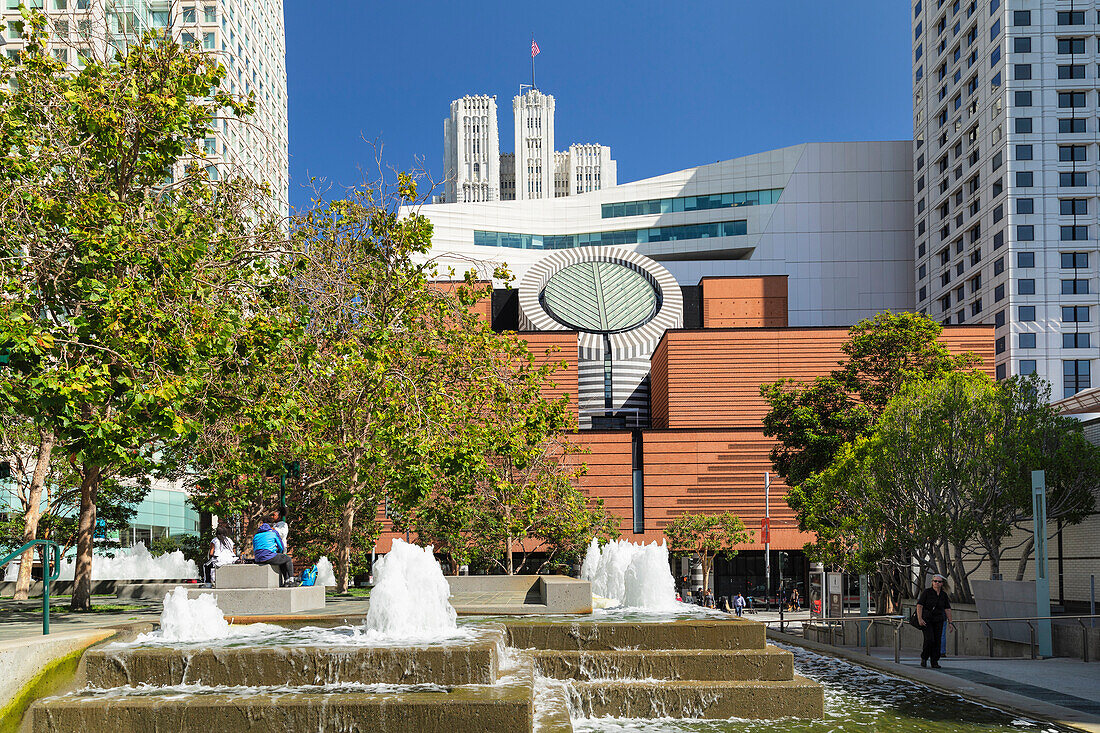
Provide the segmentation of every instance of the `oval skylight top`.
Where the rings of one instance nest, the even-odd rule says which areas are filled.
[[[556,321],[571,329],[594,333],[613,333],[631,330],[645,324],[656,315],[659,305],[657,292],[646,277],[632,268],[614,262],[590,261],[571,265],[554,274],[546,283],[540,295],[541,304]]]

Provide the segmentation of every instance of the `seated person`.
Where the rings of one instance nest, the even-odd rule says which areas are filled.
[[[279,533],[274,530],[271,525],[265,522],[259,528],[253,536],[253,553],[256,564],[269,564],[276,568],[280,575],[282,587],[289,587],[297,584],[293,582],[294,574],[293,564],[291,558],[285,554],[286,548]]]
[[[224,522],[219,522],[209,548],[208,559],[203,567],[204,583],[211,586],[215,581],[215,572],[218,567],[236,563],[238,559],[235,553],[235,547],[228,524]]]

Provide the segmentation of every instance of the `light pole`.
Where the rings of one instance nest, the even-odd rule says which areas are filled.
[[[769,504],[770,482],[770,473],[766,471],[764,476],[765,498],[765,514],[763,526],[765,561],[765,607],[767,608],[770,601],[770,510]]]
[[[1047,517],[1045,471],[1032,471],[1033,527],[1035,562],[1036,616],[1043,618],[1050,616],[1050,593],[1048,569],[1047,533],[1046,523]],[[1045,657],[1052,657],[1052,645],[1051,626],[1049,617],[1037,622],[1039,655]]]

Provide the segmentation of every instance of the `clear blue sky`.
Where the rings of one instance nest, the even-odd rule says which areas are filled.
[[[530,78],[530,40],[532,31],[541,49],[534,68],[539,89],[556,96],[556,147],[564,150],[573,141],[611,145],[620,183],[807,141],[908,139],[912,135],[909,3],[896,0],[792,1],[559,1],[551,3],[487,0],[396,2],[285,0],[289,100],[291,203],[298,208],[308,206],[307,181],[312,175],[338,185],[356,185],[374,166],[375,153],[367,141],[382,142],[385,165],[408,170],[419,156],[438,180],[442,167],[442,126],[450,101],[467,93],[497,94],[502,153],[513,149],[511,99]]]

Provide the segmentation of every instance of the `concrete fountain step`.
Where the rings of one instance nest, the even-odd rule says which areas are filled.
[[[160,686],[200,683],[209,686],[227,685],[258,686],[284,683],[292,686],[349,683],[439,684],[444,685],[489,684],[498,678],[501,631],[487,631],[475,641],[450,642],[446,645],[410,647],[364,647],[248,646],[189,649],[154,647],[91,650],[84,655],[89,685],[100,688],[145,684]]]
[[[533,620],[505,621],[509,646],[526,649],[602,651],[708,649],[716,650],[765,649],[765,627],[760,623],[737,619],[705,620],[690,619],[660,622],[560,622]]]
[[[326,691],[322,688],[299,690],[280,688],[227,690],[223,688],[166,687],[159,691],[135,690],[86,690],[40,701],[31,708],[33,731],[47,733],[72,733],[107,729],[114,733],[186,733],[219,730],[241,733],[313,730],[331,732],[385,731],[389,733],[422,733],[426,731],[491,731],[502,733],[530,733],[534,727],[533,666],[529,663],[508,671],[508,677],[494,685],[435,686],[407,689],[392,687],[377,690],[346,688]],[[547,731],[571,731],[558,723]]]
[[[696,649],[674,650],[585,651],[573,650],[535,650],[530,652],[540,673],[552,678],[585,680],[619,678],[710,681],[755,680],[791,680],[794,674],[793,656],[790,652],[770,646],[764,649],[710,650]]]
[[[604,716],[639,718],[655,718],[659,717],[721,719],[733,718],[752,719],[771,719],[789,717],[821,719],[824,715],[823,687],[807,679],[795,675],[790,681],[737,681],[733,682],[665,680],[657,681],[627,680],[569,682],[567,686],[575,706],[585,717]]]

